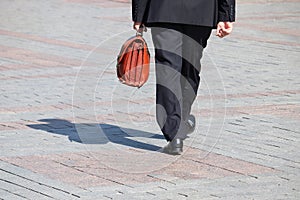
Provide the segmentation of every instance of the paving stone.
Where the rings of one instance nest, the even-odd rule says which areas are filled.
[[[297,0],[282,1],[244,0],[237,2],[237,20],[232,36],[222,39],[211,36],[202,61],[201,85],[193,111],[197,118],[197,129],[185,142],[185,154],[176,158],[159,153],[158,149],[166,144],[155,120],[155,74],[152,62],[149,80],[143,87],[137,90],[120,84],[115,76],[115,60],[121,44],[135,33],[132,29],[130,0],[91,0],[15,1],[1,0],[0,5],[0,81],[0,178],[0,199],[10,200],[21,199],[138,199],[208,199],[284,199],[300,199],[299,127],[300,113],[299,29],[297,24],[299,16],[299,4]],[[149,44],[151,55],[154,55],[150,34],[146,32],[145,37]],[[143,171],[135,166],[144,166]],[[165,168],[159,167],[168,162]]]

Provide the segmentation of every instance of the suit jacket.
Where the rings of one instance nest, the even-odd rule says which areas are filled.
[[[228,21],[232,22],[235,21],[235,0],[132,0],[132,17],[133,21],[137,22],[141,22],[145,24],[158,23],[174,23],[196,25],[212,27],[216,27],[216,26],[219,21]]]

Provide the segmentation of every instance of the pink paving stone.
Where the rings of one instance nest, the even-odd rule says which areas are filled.
[[[267,0],[247,0],[245,1],[239,1],[238,4],[264,4],[271,1]],[[289,3],[298,2],[298,0],[273,0],[270,2],[275,3]]]
[[[122,7],[129,7],[128,3],[130,3],[126,0],[64,0],[65,2],[70,3],[75,3],[88,4],[92,4],[96,6],[98,6],[104,8]]]
[[[25,129],[27,128],[25,124],[22,122],[0,122],[0,131],[11,130],[16,130]]]
[[[4,64],[2,68],[0,66],[0,71],[15,70],[26,69],[30,69],[34,68],[36,69],[40,68],[40,67],[36,65],[20,64]],[[52,66],[55,67],[62,67],[60,66]]]
[[[262,37],[249,36],[243,35],[237,35],[236,33],[235,37],[236,39],[241,40],[248,40],[256,42],[263,42],[267,43],[276,44],[287,46],[296,46],[296,47],[300,46],[300,43],[294,42],[285,41],[281,40],[275,40],[269,39]]]
[[[38,79],[45,78],[49,79],[54,78],[61,78],[72,77],[76,77],[76,72],[71,72],[73,73],[68,73],[52,74],[47,74],[31,75],[26,75],[18,76],[8,77],[0,78],[0,80],[5,80],[22,79]],[[92,73],[89,74],[92,75]]]
[[[209,109],[200,109],[195,111],[194,114],[200,114],[202,118],[203,117],[212,116],[217,117],[230,116],[234,116],[246,114],[251,115],[269,115],[273,116],[275,115],[279,117],[284,117],[297,120],[300,120],[300,106],[296,104],[271,104],[269,105],[263,105],[246,106],[230,107],[226,107],[226,113],[225,111],[225,107],[223,108]]]
[[[35,35],[18,32],[11,31],[0,29],[0,35],[6,35],[19,38],[27,39],[29,40],[41,42],[49,44],[64,46],[72,48],[80,49],[85,50],[90,50],[94,49],[94,46],[83,44],[70,42],[54,39],[44,37]]]
[[[223,95],[201,95],[201,91],[200,90],[200,95],[197,96],[197,100],[210,99],[231,99],[250,98],[252,98],[266,96],[270,97],[275,96],[280,96],[290,94],[300,94],[300,90],[282,90],[278,91],[274,91],[270,92],[265,91],[261,92],[242,93],[230,94],[226,94],[226,97],[223,93]]]
[[[0,35],[5,35],[14,37],[19,38],[21,38],[34,41],[55,45],[67,47],[77,49],[89,51],[93,51],[98,53],[112,55],[112,54],[116,54],[116,50],[114,49],[110,49],[98,47],[91,45],[78,43],[74,42],[59,40],[45,37],[41,36],[38,36],[30,34],[18,32],[4,30],[0,29]],[[49,67],[50,64],[51,63],[47,63]],[[51,67],[54,66],[58,66],[56,65],[52,65]],[[85,63],[88,64],[90,63]]]
[[[156,179],[149,176],[148,177],[146,173],[134,174],[121,172],[109,169],[110,168],[81,168],[84,172],[97,175],[98,176],[100,176],[107,180],[112,180],[112,181],[126,185],[142,183],[153,182],[160,181]]]
[[[57,110],[51,105],[42,105],[38,106],[31,106],[33,107],[26,106],[12,107],[8,107],[7,110],[11,112],[18,113],[35,112],[39,111],[52,110]]]
[[[21,61],[25,63],[29,63],[33,65],[42,66],[49,66],[49,67],[54,65],[63,66],[79,66],[82,64],[82,60],[68,58],[61,56],[54,55],[43,53],[38,52],[27,49],[12,47],[11,47],[0,45],[0,56],[6,58],[17,60]],[[86,63],[84,64],[98,65],[98,63]]]
[[[206,178],[212,179],[230,176],[259,174],[266,173],[276,173],[276,171],[267,167],[228,157],[212,153],[207,157],[203,159],[196,158],[205,152],[198,149],[190,148],[186,151],[184,155],[180,157],[176,157],[156,152],[154,153],[148,153],[142,150],[133,153],[129,150],[125,148],[123,150],[113,149],[94,152],[70,153],[16,157],[5,157],[0,159],[5,161],[57,180],[84,188],[107,185],[125,184],[137,184],[141,183],[162,181],[163,177],[178,178],[187,180],[192,179],[197,179]],[[166,164],[156,168],[152,165],[165,162],[167,159],[171,159]],[[138,173],[133,173],[138,171],[142,165],[146,169]],[[155,157],[158,159],[152,162]],[[92,154],[98,157],[90,156]]]
[[[65,183],[76,185],[82,187],[90,187],[95,185],[100,186],[105,185],[109,185],[113,184],[112,182],[96,176],[88,174],[79,170],[75,168],[65,166],[54,160],[52,158],[53,155],[49,155],[48,157],[42,156],[30,156],[15,158],[5,159],[1,159],[1,160],[9,162],[13,164],[30,170],[37,173],[47,176],[47,177],[61,181]]]
[[[226,115],[235,115],[238,113],[245,113],[245,112],[252,115],[261,115],[259,114],[275,116],[274,115],[290,118],[293,119],[300,120],[300,114],[299,109],[300,111],[300,106],[296,104],[281,104],[275,105],[277,104],[270,104],[272,105],[254,106],[246,106],[236,107],[226,108]]]
[[[270,173],[276,171],[268,167],[258,165],[253,163],[247,162],[241,160],[228,157],[218,154],[213,153],[209,153],[205,158],[202,158],[198,155],[203,155],[206,153],[202,151],[194,148],[190,148],[184,156],[185,158],[193,160],[201,163],[210,165],[211,166],[215,166],[219,168],[226,169],[229,171],[247,175],[259,173]]]
[[[247,112],[249,114],[275,114],[279,115],[283,114],[285,116],[291,116],[299,119],[300,112],[299,111],[300,108],[299,105],[293,104],[281,104],[277,105],[275,104],[271,104],[273,105],[255,106],[226,107],[226,115],[232,115],[239,114],[243,112]],[[295,94],[299,94],[300,92],[299,90],[286,90],[282,91],[275,92],[257,93],[251,93],[239,94],[227,95],[231,98],[245,98],[262,96],[269,95],[275,96],[279,95],[290,94],[290,93]],[[54,105],[34,106],[29,109],[33,112],[38,111],[43,111],[61,109],[69,109],[73,106],[66,104],[58,104]],[[28,112],[29,110],[27,106],[22,107],[0,108],[0,112]],[[85,103],[83,102],[79,105],[74,105],[77,106],[85,107],[90,106],[100,106],[107,105],[107,106],[111,105],[111,101],[100,101],[93,103]],[[219,113],[223,114],[224,107],[220,109],[213,109],[215,110],[207,109],[200,109],[200,114],[205,116],[209,116],[212,112]],[[153,97],[144,98],[138,100],[140,101],[152,103],[154,102]],[[113,100],[115,105],[126,103],[129,101],[122,99],[117,100]],[[217,99],[220,97],[216,95],[211,97],[213,99]],[[197,99],[201,102],[202,96]],[[105,119],[102,115],[98,117]]]
[[[99,160],[91,158],[88,154],[73,153],[71,156],[68,154],[59,154],[53,155],[52,159],[65,165],[71,167],[76,167],[85,168],[89,167],[94,168],[105,168],[105,166],[102,166],[101,162]],[[47,158],[48,156],[44,157]]]
[[[131,20],[131,19],[127,17],[128,18],[124,17],[116,17],[106,16],[106,17],[101,16],[99,17],[95,17],[101,20],[107,20],[121,22],[127,22]]]
[[[226,108],[226,116],[234,116],[242,114],[257,115],[269,115],[290,118],[288,119],[300,120],[300,106],[292,104],[284,105],[278,105],[251,106],[232,107]],[[73,108],[69,105],[56,104],[58,105],[39,106],[35,106],[30,108],[26,107],[17,107],[7,108],[0,110],[1,113],[20,113],[33,112],[50,111],[60,109],[69,109]],[[0,126],[0,130],[13,130],[30,129],[27,125],[34,124],[47,124],[43,122],[21,122],[1,122]],[[115,121],[115,117],[110,114],[105,115],[101,114],[102,115],[90,116],[86,116],[84,122],[89,123],[99,123],[101,122],[106,123]],[[119,117],[122,115],[126,116],[128,119],[128,115],[130,115],[130,118],[138,122],[144,122],[146,118],[148,120],[152,120],[156,117],[154,115],[146,114],[142,114],[138,112],[132,112],[130,113],[123,113],[123,114],[118,113]],[[210,116],[215,116],[215,117],[224,115],[224,108],[212,110],[210,109],[201,109],[194,112],[195,114],[199,114],[203,117]],[[110,102],[102,102],[97,104],[97,106],[102,105],[109,105]],[[80,123],[80,119],[77,119],[76,123]],[[72,121],[72,119],[63,119],[65,120]],[[91,104],[87,104],[84,106],[93,105]],[[136,116],[144,116],[139,118]],[[94,122],[96,118],[98,122]],[[123,100],[118,101],[123,103]]]
[[[54,78],[62,78],[71,77],[75,78],[77,74],[77,72],[73,72],[69,73],[56,73],[46,74],[32,75],[28,75],[12,76],[4,77],[0,78],[0,80],[5,80],[22,79],[38,79],[45,78],[49,79]],[[95,73],[93,72],[88,72],[90,73],[85,72],[81,72],[80,74],[81,78],[83,76],[90,77],[95,75]],[[59,68],[62,66],[54,66],[54,68]],[[21,68],[24,69],[22,66],[24,65],[20,65],[20,70]],[[35,68],[40,68],[41,67],[37,67]],[[68,67],[70,66],[66,66],[64,67]],[[36,67],[32,67],[34,68]],[[1,68],[0,70],[1,72]],[[108,74],[107,72],[106,74]],[[112,74],[111,72],[110,74]]]
[[[266,21],[275,20],[279,20],[292,19],[292,20],[300,18],[295,14],[298,14],[298,12],[289,12],[288,14],[290,15],[286,15],[287,13],[285,12],[277,12],[275,13],[267,13],[270,15],[266,16],[251,16],[251,19],[250,17],[245,15],[246,16],[240,16],[237,18],[241,21],[245,21],[260,20],[268,20]]]
[[[238,23],[237,22],[236,27],[249,28],[254,29],[259,31],[275,33],[286,35],[289,35],[299,37],[300,35],[300,33],[297,32],[297,29],[291,30],[292,29],[279,28],[258,25],[252,23],[248,23],[248,22],[246,23]]]
[[[251,106],[231,107],[226,108],[226,116],[233,115],[238,115],[243,113],[259,115],[259,114],[268,115],[268,114],[274,116],[274,115],[286,117],[293,119],[300,120],[300,106],[294,104],[278,105]],[[15,113],[34,112],[51,110],[64,109],[71,109],[72,106],[65,104],[58,104],[56,105],[52,105],[36,106],[28,108],[27,106],[7,108],[0,110],[1,113]],[[20,129],[27,128],[25,122],[1,122],[2,128],[9,129]],[[213,110],[209,109],[201,109],[195,112],[195,114],[199,114],[203,117],[204,116],[209,116],[213,114],[215,116],[219,116],[215,114],[224,114],[223,109],[217,109]],[[113,119],[113,115],[107,114],[109,115],[100,115],[96,116],[99,121],[104,121],[107,119]],[[141,113],[137,112],[130,113],[123,113],[129,115],[136,120],[138,120],[137,116],[141,116]],[[111,102],[100,102],[96,104],[97,106],[102,105],[109,105]],[[152,115],[148,114],[144,114],[144,118],[155,117]],[[83,106],[93,105],[89,103]],[[124,102],[124,100],[120,100],[119,103]],[[91,116],[94,120],[95,116]],[[119,112],[118,115],[122,115]],[[37,124],[41,122],[36,122]]]
[[[156,174],[163,174],[187,180],[188,179],[193,179],[208,178],[210,179],[219,178],[223,177],[236,175],[235,173],[216,167],[211,166],[204,164],[195,162],[191,160],[183,159],[179,159],[178,161],[167,167],[162,170],[157,171]]]

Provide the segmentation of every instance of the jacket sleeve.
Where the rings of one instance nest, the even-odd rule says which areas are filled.
[[[218,0],[218,21],[225,21],[234,22],[235,20],[235,0]]]
[[[146,12],[146,10],[149,0],[132,0],[132,20],[135,22],[143,22],[143,19]]]

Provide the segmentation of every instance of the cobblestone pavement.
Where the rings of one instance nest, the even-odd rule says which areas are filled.
[[[123,41],[135,33],[131,29],[130,2],[125,0],[0,0],[0,136],[1,140],[0,171],[0,199],[10,200],[25,199],[39,200],[44,199],[138,199],[266,199],[300,199],[300,155],[299,151],[300,127],[300,77],[299,54],[300,49],[299,30],[300,5],[298,0],[241,0],[237,2],[237,20],[233,34],[229,38],[220,39],[212,35],[204,55],[201,86],[193,111],[197,118],[197,129],[185,142],[184,154],[180,156],[169,156],[160,152],[160,148],[166,144],[155,122],[154,75],[152,65],[149,80],[141,89],[130,88],[119,83],[115,74],[115,59]],[[152,48],[150,33],[146,33],[145,37]]]

